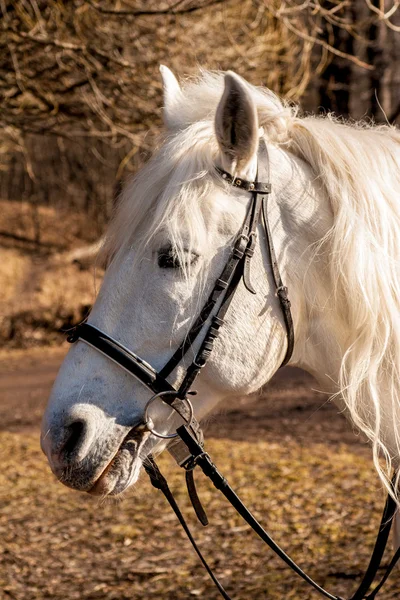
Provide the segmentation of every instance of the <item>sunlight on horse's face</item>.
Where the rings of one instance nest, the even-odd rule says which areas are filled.
[[[154,236],[144,236],[148,241],[143,252],[138,252],[139,239],[126,246],[124,253],[109,267],[89,321],[135,352],[158,370],[165,365],[189,331],[226,263],[235,236],[241,228],[250,196],[242,190],[212,184],[214,165],[209,164],[207,193],[191,207],[201,210],[201,218],[196,221],[196,236],[189,229],[190,216],[165,225]],[[137,479],[143,458],[151,451],[162,450],[166,444],[136,426],[143,420],[145,406],[152,394],[118,366],[79,340],[71,349],[62,366],[52,392],[43,422],[42,446],[57,477],[67,485],[96,494],[118,494]],[[251,281],[257,292],[254,296],[240,283],[209,361],[194,385],[199,394],[193,400],[196,417],[201,420],[222,399],[255,391],[267,382],[282,362],[286,349],[286,330],[277,297],[262,229],[251,264]],[[291,299],[296,298],[294,314],[295,325],[302,309],[299,292],[310,258],[307,249],[326,232],[330,224],[330,213],[322,209],[314,188],[315,179],[301,161],[272,145],[268,148],[274,193],[269,208],[269,219],[281,272],[291,291]],[[215,132],[221,150],[214,163],[242,178],[253,180],[256,174],[257,147],[260,134],[255,107],[247,87],[236,75],[228,74],[225,78],[225,90],[216,111]],[[173,432],[178,424],[176,414],[158,401],[151,414],[157,430],[163,433]],[[202,339],[201,334],[186,358],[168,378],[173,385],[179,384]],[[177,227],[184,247],[187,238],[187,250],[180,255],[184,265],[178,263],[173,252],[173,232]],[[177,124],[173,117],[174,100],[166,89],[166,123]],[[198,150],[190,137],[185,157]],[[303,339],[312,339],[313,332],[304,330]],[[177,84],[172,81],[172,94],[180,94]],[[316,344],[318,361],[325,358]],[[320,290],[324,275],[319,271],[318,278]],[[177,133],[176,142],[180,148],[183,140]],[[163,86],[170,86],[168,74]],[[167,202],[175,202],[173,192]],[[325,335],[319,326],[317,335]]]
[[[186,252],[187,261],[192,263],[186,277],[171,251],[171,242],[167,232],[161,232],[148,246],[140,262],[135,261],[135,247],[131,248],[120,262],[109,269],[89,320],[94,325],[102,329],[133,350],[158,370],[162,368],[189,330],[226,262],[234,236],[241,226],[248,198],[244,192],[229,197],[216,189],[214,197],[208,200],[220,209],[208,220],[201,245]],[[81,341],[73,346],[63,364],[52,393],[43,428],[43,445],[56,475],[67,485],[100,494],[121,491],[137,478],[141,462],[139,455],[144,456],[158,443],[159,449],[164,446],[159,440],[145,433],[131,431],[133,426],[142,420],[144,407],[151,394],[146,388],[109,360]],[[284,331],[272,284],[267,274],[265,250],[258,247],[252,263],[251,276],[258,295],[251,295],[241,284],[230,309],[227,321],[208,364],[195,385],[198,394],[193,401],[198,419],[206,414],[224,397],[256,391],[275,371],[282,354]],[[178,423],[173,412],[161,403],[155,403],[152,416],[158,430],[164,433],[172,432]],[[199,344],[200,338],[183,364],[169,377],[172,384],[178,383]],[[118,450],[118,455],[108,470],[93,487]]]

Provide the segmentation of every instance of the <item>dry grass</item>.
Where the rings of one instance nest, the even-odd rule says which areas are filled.
[[[30,262],[29,257],[16,250],[5,248],[1,250],[0,273],[0,303],[10,303],[17,296],[19,288],[21,287],[26,276]]]
[[[35,228],[30,206],[23,202],[15,203],[2,201],[0,205],[0,240],[2,244],[0,267],[0,341],[10,347],[23,347],[46,344],[60,340],[59,330],[67,328],[84,317],[93,303],[102,277],[102,270],[91,265],[89,269],[80,263],[69,261],[67,251],[93,240],[96,236],[87,231],[86,240],[81,238],[86,216],[75,214],[64,215],[60,212],[46,207],[40,207],[40,242],[35,242]],[[4,234],[8,231],[12,231],[12,237]]]
[[[181,600],[194,596],[211,600],[219,598],[195,557],[161,495],[152,489],[144,475],[135,490],[127,493],[123,501],[100,503],[95,499],[67,490],[53,479],[38,446],[37,434],[1,433],[0,512],[0,536],[2,540],[0,568],[0,597],[18,600],[148,599]],[[262,441],[232,442],[228,438],[208,441],[208,448],[214,459],[241,495],[271,532],[318,581],[348,598],[366,563],[376,530],[382,498],[368,460],[353,453],[349,447],[343,445],[335,451],[322,444],[301,444],[288,440],[283,445]],[[294,577],[254,536],[214,489],[198,474],[202,497],[209,514],[212,525],[204,529],[195,523],[186,499],[182,472],[163,455],[161,465],[180,504],[184,506],[202,547],[229,592],[235,600],[263,599],[274,600],[311,599],[317,596]],[[380,599],[387,600],[398,598],[399,576],[396,572]]]
[[[60,338],[59,331],[70,327],[81,320],[88,312],[94,301],[102,276],[101,269],[96,273],[92,270],[81,269],[79,265],[57,261],[53,262],[46,258],[30,257],[17,250],[2,250],[3,259],[0,265],[1,310],[0,315],[0,340],[10,347],[24,347],[59,342]]]

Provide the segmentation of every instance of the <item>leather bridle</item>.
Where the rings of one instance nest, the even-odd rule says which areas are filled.
[[[250,278],[251,259],[255,251],[258,229],[261,224],[265,237],[276,294],[280,304],[287,333],[287,344],[286,353],[281,366],[287,364],[292,354],[294,345],[294,330],[287,287],[283,284],[277,262],[268,219],[268,198],[271,191],[268,154],[264,140],[260,140],[257,177],[254,183],[233,177],[217,166],[216,171],[226,183],[249,192],[251,197],[243,224],[235,239],[228,259],[199,315],[184,339],[168,362],[159,372],[141,358],[112,337],[91,324],[85,322],[77,326],[67,338],[72,343],[81,340],[104,355],[137,379],[154,394],[146,405],[143,422],[135,426],[147,430],[161,438],[174,438],[168,449],[179,465],[185,469],[188,492],[197,516],[203,525],[208,525],[208,520],[197,494],[193,476],[194,468],[198,465],[263,541],[298,575],[322,595],[331,600],[344,600],[338,596],[330,593],[318,584],[301,569],[280,547],[262,527],[242,502],[219,471],[204,448],[203,434],[188,396],[197,392],[190,390],[195,380],[208,361],[234,295],[241,280],[250,293],[256,293]],[[390,493],[387,498],[374,549],[366,572],[360,584],[350,600],[373,600],[385,582],[400,557],[400,547],[396,552],[379,584],[368,594],[380,566],[387,543],[392,522],[396,509],[396,504]],[[144,465],[154,487],[161,490],[174,511],[199,557],[219,591],[226,600],[230,598],[204,559],[168,486],[153,458],[149,456]],[[179,427],[174,435],[157,432],[149,413],[150,405],[159,399],[171,407],[182,417],[186,424]],[[204,335],[194,359],[187,368],[178,389],[171,385],[167,379],[188,353],[200,334]]]

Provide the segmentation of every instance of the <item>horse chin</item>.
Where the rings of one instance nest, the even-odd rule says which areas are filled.
[[[91,488],[87,490],[89,494],[97,496],[115,496],[120,494],[137,481],[143,461],[140,456],[140,451],[147,436],[142,434],[138,434],[135,430],[131,430],[119,448],[115,455],[102,472]]]
[[[110,465],[105,470],[92,487],[88,491],[89,494],[96,496],[115,496],[120,494],[124,491],[131,485],[137,481],[142,463],[140,459],[132,460],[123,460],[124,464],[121,465],[121,455],[125,454],[123,451],[118,457],[118,459],[114,459]]]

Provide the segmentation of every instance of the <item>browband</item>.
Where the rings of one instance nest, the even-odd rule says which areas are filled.
[[[251,192],[259,193],[263,194],[267,194],[271,193],[271,185],[268,181],[268,183],[257,181],[252,182],[239,178],[233,177],[231,174],[219,167],[215,167],[218,174],[229,184],[244,190]]]

